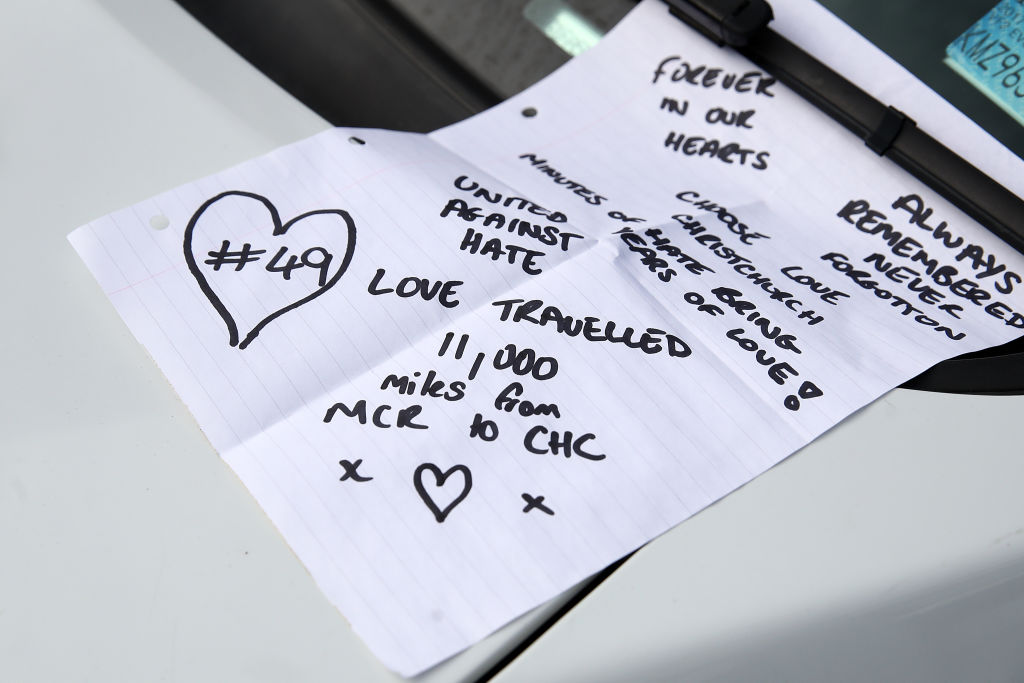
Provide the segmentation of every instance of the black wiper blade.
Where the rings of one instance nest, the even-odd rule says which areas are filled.
[[[765,0],[665,0],[673,14],[718,44],[732,47],[862,139],[869,148],[896,163],[1020,252],[1024,254],[1024,201],[918,127],[910,116],[881,102],[767,26],[774,14]]]
[[[751,37],[766,27],[768,23],[773,17],[771,7],[763,0],[665,0],[669,6],[671,13],[702,33],[720,45],[726,44],[736,47],[746,45]]]

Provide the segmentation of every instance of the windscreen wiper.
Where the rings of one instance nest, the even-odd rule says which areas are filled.
[[[774,15],[766,0],[664,0],[670,7],[671,13],[721,46],[729,45],[858,136],[877,154],[887,157],[919,179],[1017,250],[1024,254],[1024,201],[922,130],[904,113],[881,102],[783,37],[767,27]]]

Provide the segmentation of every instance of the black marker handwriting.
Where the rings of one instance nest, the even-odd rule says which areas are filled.
[[[475,379],[486,356],[484,352],[478,352],[474,360],[467,379],[471,381]],[[465,351],[470,338],[469,334],[462,334],[453,357],[457,360],[461,359]],[[438,353],[438,357],[443,357],[446,353],[454,337],[454,332],[448,332],[443,341]]]
[[[548,160],[531,153],[519,154],[519,158],[528,160],[534,168],[551,178],[555,184],[563,186],[574,194],[584,199],[586,203],[597,206],[607,199],[579,182],[570,179],[548,164]]]
[[[524,386],[518,382],[512,382],[498,395],[494,402],[494,408],[510,413],[515,412],[521,416],[526,417],[541,415],[557,418],[561,417],[557,404],[551,403],[534,403],[526,399],[520,399],[524,392]]]
[[[766,316],[758,310],[756,304],[744,298],[741,291],[726,287],[717,287],[711,292],[720,302],[751,323],[759,330],[764,338],[773,342],[778,348],[799,354],[803,353],[797,346],[797,338],[795,334],[783,333],[781,326],[775,324]]]
[[[769,299],[782,302],[785,307],[797,315],[797,319],[806,319],[808,325],[814,325],[823,321],[824,317],[819,315],[812,309],[806,308],[805,304],[791,293],[778,287],[771,277],[758,272],[758,267],[748,258],[739,254],[734,248],[726,245],[721,237],[709,231],[699,220],[688,214],[677,214],[672,217],[684,232],[692,237],[694,241],[725,261],[736,271],[769,295]]]
[[[683,358],[691,355],[692,350],[686,342],[677,336],[659,329],[649,327],[639,333],[631,326],[621,327],[614,321],[604,321],[594,316],[576,317],[564,313],[554,305],[547,305],[541,300],[510,299],[492,302],[492,306],[501,307],[499,318],[502,322],[510,321],[515,323],[526,322],[541,326],[552,326],[557,333],[572,337],[582,336],[587,341],[620,344],[632,349],[638,349],[647,354],[657,354],[665,350],[670,357]]]
[[[466,334],[462,334],[460,340],[454,353],[454,358],[457,360],[462,358],[471,335]],[[443,357],[446,353],[455,335],[451,332],[446,334],[437,356]]]
[[[755,95],[762,95],[770,98],[775,96],[769,89],[777,80],[762,72],[753,70],[743,73],[725,72],[720,68],[703,65],[694,65],[682,60],[679,55],[663,58],[654,71],[652,83],[657,83],[661,77],[667,75],[672,83],[684,83],[705,88],[719,87],[724,90],[732,90],[739,93],[751,93]],[[672,71],[667,71],[670,66]]]
[[[490,257],[492,261],[497,261],[503,256],[507,257],[508,264],[516,264],[518,257],[523,256],[519,263],[523,271],[531,275],[536,275],[542,272],[541,267],[536,264],[535,259],[545,255],[543,251],[532,250],[516,245],[502,242],[502,240],[496,237],[483,241],[483,235],[469,227],[460,245],[460,250],[467,251],[471,254],[478,254]]]
[[[674,98],[664,97],[661,101],[659,109],[663,110],[683,116],[685,116],[689,107],[689,102],[685,100],[681,103]]]
[[[959,264],[965,262],[969,269],[941,263],[933,251],[926,250],[921,242],[894,227],[885,213],[872,209],[868,200],[850,200],[835,214],[862,233],[881,237],[894,256],[904,259],[923,272],[923,277],[952,294],[980,307],[989,315],[1004,320],[1005,324],[1019,329],[1024,327],[1024,313],[1013,311],[1011,307],[995,298],[980,280],[1001,274],[1001,279],[991,282],[992,289],[1001,294],[1011,293],[1015,285],[1022,282],[1022,275],[1006,269],[1005,264],[997,264],[994,254],[986,254],[984,248],[975,244],[965,244],[962,236],[953,237],[948,230],[946,221],[928,224],[933,212],[916,194],[899,197],[893,204],[894,209],[906,211],[908,224],[932,232],[932,237],[940,241],[935,247],[956,250],[954,258]]]
[[[892,204],[893,209],[906,212],[908,225],[931,233],[937,247],[955,251],[954,259],[959,263],[966,263],[970,268],[969,274],[980,281],[996,276],[1002,276],[991,283],[997,293],[1008,294],[1013,291],[1015,285],[1024,282],[1021,274],[1008,270],[1005,264],[998,263],[995,255],[987,252],[981,245],[966,243],[963,237],[954,235],[949,229],[947,221],[933,218],[933,209],[925,205],[924,200],[916,194],[909,194],[897,198]],[[933,275],[938,267],[938,261],[916,240],[894,229],[886,214],[871,208],[870,203],[865,200],[851,200],[836,214],[861,231],[873,235],[880,235],[890,248],[893,254],[920,264],[928,275]],[[953,280],[959,271],[943,267],[947,277]]]
[[[381,283],[386,273],[385,268],[378,268],[375,275],[368,288],[368,292],[372,295],[379,295],[394,293],[399,297],[404,298],[412,297],[418,294],[424,301],[430,301],[435,298],[443,307],[453,308],[459,305],[459,300],[455,298],[456,294],[456,288],[464,283],[459,280],[442,281],[438,280],[431,281],[426,278],[411,276],[404,277],[393,287],[381,287]]]
[[[890,302],[889,307],[906,317],[910,317],[919,324],[933,328],[938,332],[945,333],[948,338],[958,341],[966,337],[966,333],[962,331],[957,332],[924,313],[922,309],[916,307],[908,300],[890,290],[883,287],[878,281],[874,279],[870,271],[857,269],[845,254],[837,252],[831,252],[821,256],[821,260],[828,262],[834,270],[844,274],[860,287],[873,293],[875,297],[881,300]],[[949,304],[944,304],[939,307],[954,317],[958,318],[957,312],[942,308]],[[1018,327],[1024,327],[1024,317],[1020,317],[1021,323]]]
[[[724,287],[720,287],[712,291],[713,296],[733,312],[742,316],[748,322],[752,322],[766,340],[774,341],[778,348],[800,354],[800,350],[796,345],[796,336],[789,334],[781,334],[781,327],[772,325],[770,321],[758,311],[753,303],[740,298],[742,295],[739,291]],[[777,384],[783,385],[789,377],[799,375],[798,371],[786,361],[778,361],[776,357],[761,347],[756,340],[746,337],[744,328],[735,328],[728,331],[725,336],[735,342],[742,349],[751,353],[758,364],[767,367],[768,376]],[[791,411],[798,411],[802,401],[820,396],[824,394],[813,381],[805,380],[795,394],[786,395],[782,404]],[[684,294],[684,301],[696,307],[698,311],[706,313],[714,318],[727,312],[721,306],[708,302],[702,294],[691,291]]]
[[[755,110],[730,111],[719,107],[712,107],[705,113],[705,121],[710,124],[719,124],[741,128],[750,129],[754,128],[749,122],[756,112]]]
[[[568,251],[573,239],[584,239],[583,235],[566,231],[556,225],[544,225],[513,217],[506,216],[503,212],[493,211],[484,215],[482,208],[470,205],[462,199],[454,198],[448,201],[440,213],[440,217],[445,218],[453,216],[470,223],[480,222],[483,227],[506,232],[511,235],[533,239],[547,246],[557,246],[563,251]]]
[[[646,222],[646,219],[641,217],[632,217],[618,210],[611,210],[606,213],[611,218],[621,221],[625,223],[639,223]]]
[[[678,272],[671,267],[667,258],[671,259],[693,275],[700,275],[704,272],[716,272],[712,268],[699,261],[673,244],[669,238],[664,235],[662,230],[658,228],[650,228],[644,231],[643,235],[652,240],[649,245],[645,237],[629,228],[624,228],[616,233],[631,251],[638,254],[642,263],[663,282],[669,282]]]
[[[572,431],[559,432],[558,430],[550,430],[542,425],[536,425],[527,432],[524,438],[524,446],[529,452],[541,455],[549,453],[555,455],[562,454],[565,458],[569,458],[573,455],[589,460],[596,461],[602,460],[607,456],[604,454],[595,454],[584,449],[584,445],[596,438],[595,434],[587,433],[576,437]],[[543,439],[544,434],[548,436],[546,444]]]
[[[691,204],[696,208],[715,214],[721,223],[727,227],[729,231],[738,236],[742,244],[751,245],[753,241],[761,239],[770,239],[769,235],[752,230],[747,224],[739,220],[728,208],[717,203],[701,197],[700,193],[692,190],[685,190],[675,194],[678,200]]]
[[[417,467],[413,476],[413,481],[416,492],[433,514],[435,519],[439,523],[443,523],[454,508],[467,497],[472,487],[472,475],[470,469],[464,465],[455,465],[444,472],[437,466],[431,463],[424,463]],[[445,488],[445,483],[454,475],[461,475],[462,483],[461,488],[456,489],[460,491],[451,502],[443,508],[439,507],[432,497]],[[424,473],[428,473],[434,477],[430,491],[424,483]]]
[[[241,249],[236,251],[230,251],[230,240],[223,240],[219,251],[212,251],[208,252],[208,258],[203,262],[208,265],[212,265],[214,271],[219,271],[223,265],[235,265],[234,271],[241,271],[247,263],[255,262],[260,260],[260,255],[264,254],[268,250],[253,250],[251,243],[244,243]]]
[[[427,429],[428,425],[420,424],[413,421],[422,411],[422,406],[415,404],[402,408],[397,411],[396,419],[393,425],[385,422],[385,416],[393,407],[389,405],[383,404],[374,409],[370,417],[371,424],[378,428],[387,429],[393,426],[397,428],[422,429]],[[326,412],[323,422],[330,423],[339,412],[350,418],[354,418],[362,425],[367,425],[367,408],[365,399],[360,399],[351,407],[342,402],[334,403]]]
[[[788,278],[796,283],[807,287],[813,292],[818,295],[821,300],[832,305],[838,305],[838,298],[849,298],[850,295],[826,285],[807,273],[800,271],[804,270],[802,266],[788,266],[780,269],[780,272]]]
[[[522,511],[526,513],[533,509],[539,510],[549,515],[555,515],[554,511],[545,505],[544,504],[545,496],[537,496],[535,497],[527,493],[523,493],[522,497],[526,504]]]
[[[362,459],[358,459],[353,462],[343,459],[338,462],[344,470],[344,474],[340,477],[340,481],[351,480],[357,482],[364,482],[371,481],[374,477],[364,476],[360,475],[357,471],[358,467],[362,464],[363,460]]]
[[[444,380],[437,377],[436,371],[430,369],[421,380],[421,371],[413,371],[412,376],[406,375],[389,374],[383,381],[380,387],[382,391],[393,389],[404,395],[414,395],[419,385],[419,395],[424,397],[441,398],[451,402],[460,400],[465,396],[466,383],[460,380],[448,383]]]
[[[792,394],[785,397],[783,404],[788,409],[795,412],[801,408],[801,400],[807,400],[825,395],[824,393],[817,385],[810,381],[804,381],[797,391],[797,394]]]
[[[750,158],[754,159],[748,166],[755,170],[764,170],[768,168],[769,151],[759,151],[745,147],[735,142],[723,142],[715,138],[690,135],[675,131],[669,131],[664,142],[664,147],[687,156],[707,157],[714,158],[726,164],[733,164],[737,163],[742,166],[746,166]]]
[[[549,380],[558,373],[558,362],[554,357],[538,355],[536,351],[528,347],[520,348],[515,344],[507,344],[503,349],[499,349],[495,354],[492,363],[493,367],[498,370],[510,369],[515,374],[521,376],[530,376],[539,381]]]
[[[767,374],[777,385],[783,385],[790,376],[800,375],[798,371],[786,361],[778,361],[775,356],[769,356],[767,351],[759,346],[758,342],[751,338],[742,335],[746,334],[744,328],[736,328],[728,331],[725,336],[734,341],[744,350],[754,354],[754,358],[758,364],[767,367]]]
[[[469,434],[470,438],[479,438],[486,442],[491,442],[497,439],[500,432],[497,423],[492,420],[484,419],[480,413],[476,413],[470,426]]]
[[[204,202],[191,217],[184,232],[183,253],[189,269],[202,291],[224,322],[228,330],[230,345],[244,350],[259,334],[264,327],[275,319],[325,293],[338,282],[350,264],[356,244],[356,226],[347,211],[336,209],[310,210],[283,223],[275,206],[266,198],[253,193],[240,191],[226,191]],[[299,299],[284,306],[264,317],[240,341],[238,326],[232,314],[214,291],[193,252],[193,238],[196,230],[213,230],[217,223],[208,228],[202,222],[203,214],[216,203],[225,199],[250,200],[261,204],[271,219],[272,230],[269,237],[280,237],[309,217],[319,215],[330,215],[339,218],[338,229],[347,233],[346,249],[341,259],[337,260],[322,247],[311,247],[300,256],[290,255],[284,266],[279,263],[288,250],[282,246],[265,268],[268,272],[277,273],[289,280],[293,269],[305,267],[319,270],[318,287]],[[228,240],[223,240],[220,251],[208,252],[209,258],[202,262],[218,272],[223,265],[234,265],[235,272],[260,259],[266,250],[253,250],[251,243],[244,243],[241,249],[232,251]]]
[[[470,180],[467,176],[463,175],[455,179],[454,186],[458,189],[472,194],[473,198],[480,198],[492,204],[499,204],[503,207],[526,211],[534,215],[542,216],[555,223],[564,223],[568,221],[565,214],[556,211],[552,212],[523,197],[513,196],[504,196],[498,192],[488,190],[475,181]]]

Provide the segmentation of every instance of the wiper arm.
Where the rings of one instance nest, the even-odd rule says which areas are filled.
[[[772,9],[765,0],[663,0],[669,5],[671,13],[719,45],[729,45],[865,141],[867,146],[881,156],[885,156],[913,175],[1020,252],[1024,254],[1024,201],[922,130],[906,114],[881,102],[767,26],[773,17]]]

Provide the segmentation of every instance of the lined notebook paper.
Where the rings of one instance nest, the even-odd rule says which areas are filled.
[[[756,67],[694,34],[655,2],[644,2],[595,48],[530,90],[489,112],[430,136],[374,130],[334,129],[112,214],[75,230],[69,238],[121,315],[178,391],[217,450],[249,488],[328,597],[387,666],[407,676],[429,668],[670,528],[769,468],[866,403],[942,359],[1010,340],[1024,329],[1023,259],[913,178],[881,159]],[[1020,160],[999,154],[996,172],[1020,175]],[[150,228],[152,217],[166,217],[167,229]],[[943,125],[979,136],[956,120]],[[810,14],[841,35],[828,16]]]

